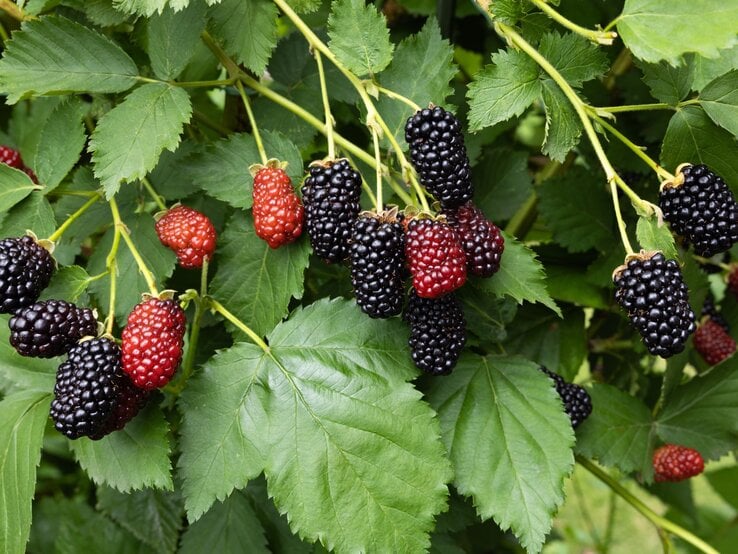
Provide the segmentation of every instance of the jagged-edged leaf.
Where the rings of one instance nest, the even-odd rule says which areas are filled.
[[[692,64],[694,68],[693,90],[699,91],[711,81],[733,69],[738,69],[738,42],[735,46],[720,51],[718,57],[714,58],[707,58],[696,54],[692,59]]]
[[[151,16],[147,24],[147,49],[154,72],[160,79],[167,80],[176,78],[190,61],[200,40],[200,35],[205,28],[206,18],[206,7],[204,3],[199,1],[190,3],[186,8],[179,11],[170,8],[164,9],[161,13]]]
[[[11,40],[6,43],[3,57],[0,61],[0,92],[7,94],[9,103],[15,103],[23,97],[80,92],[113,93],[126,90],[135,84],[138,71],[134,62],[123,50],[107,38],[93,30],[60,16],[45,16],[24,23],[20,31],[14,33]]]
[[[557,31],[543,35],[539,47],[540,52],[559,72],[571,85],[576,87],[587,81],[602,75],[608,69],[608,60],[603,50],[583,37],[573,33],[567,33],[561,36]]]
[[[83,551],[96,552],[114,552],[122,554],[137,554],[150,551],[130,533],[114,523],[111,519],[94,510],[87,503],[76,501],[68,501],[63,503],[60,511],[61,515],[52,551],[59,554],[76,554]]]
[[[578,144],[582,129],[580,120],[571,104],[559,87],[551,79],[544,79],[542,83],[542,97],[546,112],[546,132],[542,152],[555,160],[563,162],[569,152]]]
[[[91,137],[89,149],[93,156],[95,176],[100,180],[108,198],[112,197],[118,190],[121,183],[141,178],[154,168],[163,149],[173,151],[177,148],[184,123],[190,120],[192,108],[188,94],[183,89],[161,84],[146,84],[128,95],[125,100],[102,117]]]
[[[2,221],[0,228],[0,236],[20,236],[31,230],[39,237],[46,237],[53,233],[56,227],[53,211],[49,202],[41,191],[33,191],[30,195],[12,208]]]
[[[675,106],[689,94],[694,76],[694,64],[686,62],[678,66],[673,66],[665,62],[654,64],[640,62],[636,65],[643,71],[643,80],[649,88],[653,97],[661,101]]]
[[[189,5],[200,2],[199,0],[113,0],[113,4],[115,8],[126,13],[150,16],[157,12],[162,13],[167,6],[175,11],[181,10]],[[212,5],[219,3],[222,0],[205,0],[205,4]]]
[[[677,259],[677,252],[675,242],[667,224],[664,221],[660,226],[657,218],[655,217],[639,217],[636,229],[636,234],[640,247],[646,250],[658,250],[663,252],[666,258]]]
[[[28,196],[33,191],[42,188],[38,185],[34,184],[28,175],[22,171],[10,167],[4,164],[0,164],[0,214],[4,214],[14,206]]]
[[[8,394],[14,391],[30,390],[50,393],[53,389],[58,360],[20,357],[9,342],[10,331],[7,325],[11,315],[0,315],[0,378],[0,390]]]
[[[429,393],[429,400],[439,413],[443,439],[449,452],[455,473],[454,484],[459,492],[472,497],[481,519],[493,518],[503,530],[511,529],[530,553],[539,551],[552,524],[553,516],[564,500],[564,480],[573,470],[574,460],[571,448],[574,443],[573,430],[550,380],[531,362],[515,357],[463,355],[452,375],[442,381],[434,381]]]
[[[475,202],[484,212],[486,216],[497,222],[510,219],[531,194],[533,190],[533,184],[531,176],[528,170],[528,153],[521,150],[512,150],[508,148],[497,148],[486,151],[481,161],[475,167],[473,173],[473,180],[475,188]]]
[[[74,265],[60,268],[55,272],[48,286],[44,290],[41,295],[40,299],[64,299],[70,302],[76,302],[85,292],[91,281],[89,275],[82,267]]]
[[[729,131],[738,138],[738,70],[733,70],[717,78],[706,85],[703,89],[700,95],[701,104],[705,111],[715,123]]]

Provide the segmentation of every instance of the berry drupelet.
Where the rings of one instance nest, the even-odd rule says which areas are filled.
[[[20,355],[33,357],[48,358],[62,355],[77,343],[83,337],[96,335],[97,329],[97,322],[92,310],[85,308],[79,308],[73,304],[60,300],[48,300],[37,302],[18,311],[9,321],[10,333],[10,343]]]
[[[216,247],[216,231],[210,219],[202,213],[189,207],[179,205],[169,210],[156,222],[156,231],[161,243],[174,251],[177,256],[180,265],[184,268],[190,269],[202,267],[204,259],[211,259]]]
[[[615,297],[620,306],[626,311],[631,323],[640,333],[644,343],[650,353],[666,358],[682,351],[688,338],[695,330],[695,317],[688,301],[688,290],[684,282],[677,261],[667,260],[661,252],[641,252],[640,254],[628,256],[625,265],[618,267],[612,276],[616,287]]]
[[[34,303],[48,284],[54,271],[54,261],[49,252],[37,243],[30,235],[17,238],[7,238],[0,240],[0,313],[13,313],[19,309]]]
[[[303,233],[304,209],[301,201],[293,189],[291,180],[278,160],[270,160],[266,166],[258,164],[251,168],[254,175],[253,198],[253,206],[252,210],[256,234],[272,248],[276,249],[285,244],[293,242]]]
[[[565,412],[569,416],[573,428],[578,427],[582,422],[588,418],[592,411],[592,403],[589,395],[584,387],[573,383],[568,383],[559,375],[540,365],[540,370],[553,380],[555,384],[556,391],[564,405]]]
[[[653,455],[653,465],[656,482],[678,482],[700,474],[704,471],[704,461],[701,455],[697,450],[683,446],[671,444],[667,444],[656,449]]]
[[[466,280],[466,256],[456,233],[445,221],[429,219],[413,219],[408,222],[405,243],[405,253],[413,279],[413,286],[417,292],[418,296],[426,298],[436,298],[452,291],[462,286]]]
[[[4,145],[0,145],[0,163],[4,164],[16,169],[23,169],[24,165],[21,156],[20,152],[14,149]]]
[[[405,128],[405,137],[409,147],[412,162],[423,185],[441,204],[443,208],[451,208],[459,206],[470,200],[473,195],[470,166],[459,121],[454,115],[440,107],[431,107],[417,112],[407,120]]]
[[[149,391],[136,387],[128,376],[121,370],[117,376],[116,383],[117,390],[116,399],[116,405],[114,409],[104,422],[89,436],[93,440],[98,440],[115,431],[120,430],[140,412],[147,403],[152,393]]]
[[[714,365],[719,363],[733,354],[736,349],[736,343],[733,339],[720,324],[711,319],[706,319],[697,329],[694,335],[693,340],[695,348],[709,365]]]
[[[470,202],[460,207],[443,211],[449,224],[457,233],[466,256],[467,268],[470,273],[482,277],[490,277],[499,270],[502,254],[504,250],[504,240],[498,227],[486,218],[480,209]]]
[[[692,244],[696,253],[701,256],[710,257],[717,253],[728,250],[738,239],[738,205],[732,192],[724,181],[704,165],[692,165],[686,164],[677,169],[677,176],[673,182],[666,182],[662,187],[659,198],[659,205],[666,219],[675,233],[683,237]]]

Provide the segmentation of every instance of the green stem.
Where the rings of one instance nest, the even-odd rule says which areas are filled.
[[[221,304],[216,300],[211,298],[210,301],[211,309],[215,312],[219,313],[223,316],[245,334],[266,353],[270,354],[270,350],[267,344],[256,333],[229,311]]]
[[[396,92],[376,84],[372,85],[382,94],[388,97],[399,101],[405,104],[411,108],[416,112],[423,110],[420,106],[410,99]]]
[[[233,78],[222,80],[208,80],[202,81],[182,82],[172,81],[168,84],[179,87],[186,88],[203,88],[207,87],[212,88],[224,86],[229,86],[235,84],[235,79]]]
[[[564,27],[576,33],[593,42],[604,45],[611,45],[617,36],[616,32],[609,31],[591,30],[578,25],[561,15],[555,10],[544,0],[529,0],[536,6],[552,19]]]
[[[251,105],[251,104],[240,80],[236,81],[236,86],[238,90],[244,106],[246,110],[252,132],[262,164],[266,165],[269,159],[266,152]]]
[[[4,11],[11,17],[19,21],[35,19],[35,17],[29,14],[25,14],[15,3],[8,0],[0,0],[0,10]]]
[[[594,109],[599,112],[617,113],[626,112],[648,111],[661,110],[673,110],[677,107],[666,103],[651,103],[649,104],[641,104],[627,105],[603,107],[595,107]]]
[[[7,42],[10,38],[4,26],[0,20],[0,40],[2,40],[2,42]]]
[[[320,86],[325,118],[325,134],[327,139],[328,149],[328,159],[334,160],[336,156],[334,133],[334,120],[332,116],[327,90],[327,86],[325,76],[321,55],[319,51],[315,50],[314,53],[319,74]]]
[[[167,210],[167,207],[163,200],[162,196],[158,194],[149,180],[144,176],[141,181],[147,191],[159,208],[160,210],[165,211]]]
[[[177,388],[174,392],[178,394],[182,390],[189,379],[194,369],[194,362],[200,331],[202,318],[209,303],[207,296],[207,282],[209,262],[205,257],[201,271],[200,295],[195,298],[195,313],[190,328],[190,333],[187,352],[183,364],[182,377]]]
[[[579,464],[608,486],[612,490],[632,506],[658,528],[669,532],[689,543],[702,552],[706,554],[719,554],[718,551],[704,541],[687,530],[667,519],[655,513],[650,508],[607,473],[590,461],[577,455],[576,459]]]
[[[733,268],[728,264],[720,262],[716,262],[710,259],[700,256],[693,254],[693,258],[697,261],[703,264],[709,264],[714,266],[719,267],[723,270],[728,272],[732,271]]]
[[[115,225],[128,247],[137,264],[139,271],[146,281],[149,291],[152,296],[158,296],[158,292],[153,275],[147,266],[131,238],[127,228],[121,219],[117,204],[114,198],[110,198],[109,202]]]
[[[117,253],[119,248],[121,235],[119,226],[115,224],[113,239],[110,250],[106,259],[106,264],[107,272],[110,276],[110,284],[109,299],[108,316],[106,320],[105,328],[107,334],[112,335],[115,318],[116,290],[117,284]]]
[[[375,128],[371,128],[376,165],[376,193],[375,204],[376,212],[379,213],[384,209],[383,198],[382,173],[381,166],[381,157],[378,134]]]
[[[91,197],[76,211],[65,220],[56,230],[53,234],[48,237],[48,240],[54,242],[60,238],[70,225],[71,225],[91,206],[99,200],[99,196],[96,192],[95,195]]]

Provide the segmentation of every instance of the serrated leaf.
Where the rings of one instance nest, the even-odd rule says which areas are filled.
[[[539,95],[541,91],[538,67],[534,61],[523,52],[513,51],[500,51],[492,55],[493,65],[486,66],[469,86],[467,97],[469,102],[469,126],[471,131],[477,131],[521,114]]]
[[[35,191],[29,196],[13,207],[3,220],[0,229],[0,236],[19,236],[25,234],[27,230],[32,230],[38,237],[46,237],[54,232],[56,225],[53,211],[47,199],[41,191]]]
[[[190,0],[113,0],[113,5],[119,10],[131,14],[138,14],[147,16],[151,16],[155,13],[162,13],[167,6],[175,11],[180,10],[191,4]],[[220,0],[206,0],[206,4],[211,5],[218,3]]]
[[[475,187],[475,201],[488,217],[494,221],[509,220],[526,200],[533,191],[533,183],[528,167],[528,152],[506,148],[497,148],[485,151],[484,158],[475,167],[473,173],[473,179]]]
[[[738,70],[734,70],[719,77],[712,81],[704,87],[700,95],[701,105],[705,111],[715,123],[729,131],[734,135],[738,137]]]
[[[665,257],[671,259],[675,259],[678,257],[675,243],[671,232],[665,222],[660,225],[656,217],[639,217],[636,229],[636,235],[638,242],[643,249],[648,250],[658,250],[663,252]]]
[[[480,294],[479,288],[473,286],[463,287],[458,291],[457,296],[463,305],[465,318],[467,322],[467,329],[479,337],[483,342],[501,343],[507,336],[506,325],[513,320],[518,309],[517,303],[509,297],[499,298],[484,294]]]
[[[735,43],[738,17],[738,5],[722,0],[692,0],[688,2],[674,2],[670,0],[625,0],[623,11],[617,20],[617,29],[623,41],[635,57],[651,62],[665,61],[677,66],[684,53],[694,52],[709,58],[717,57],[719,50]]]
[[[7,102],[13,104],[22,98],[51,94],[65,94],[77,92],[111,93],[127,90],[136,83],[138,71],[134,62],[125,52],[107,38],[79,24],[59,16],[47,16],[24,22],[20,31],[13,33],[12,39],[6,43],[3,57],[0,61],[0,91],[8,95]]]
[[[184,123],[189,121],[192,109],[188,94],[183,89],[161,84],[146,84],[129,94],[124,101],[102,117],[91,137],[89,150],[92,154],[95,176],[100,180],[108,199],[117,192],[122,182],[128,182],[144,177],[155,166],[163,149],[173,151],[177,148]]]
[[[126,21],[130,16],[115,9],[112,0],[64,0],[63,5],[68,6],[85,14],[88,20],[97,25],[103,27],[108,27],[118,25]]]
[[[40,461],[43,436],[51,399],[51,394],[35,391],[23,391],[4,398],[0,403],[0,443],[3,447],[0,451],[0,548],[4,552],[25,552],[30,531],[32,515],[32,503],[36,482],[36,469]]]
[[[0,383],[0,389],[6,393],[27,390],[49,392],[53,391],[58,360],[20,357],[9,342],[10,331],[7,325],[11,315],[1,315],[0,320],[0,375],[2,379]]]
[[[328,21],[329,46],[336,56],[347,68],[358,76],[373,75],[383,70],[391,62],[394,46],[390,41],[389,33],[384,16],[379,13],[373,4],[367,4],[361,0],[334,0],[331,6],[331,11]]]
[[[663,62],[657,64],[641,63],[637,64],[643,73],[643,80],[649,88],[653,97],[660,101],[672,105],[676,105],[688,95],[691,89],[694,76],[694,68],[693,64],[689,62],[685,62],[678,66],[673,66]]]
[[[697,55],[693,56],[692,64],[694,67],[694,76],[693,89],[699,91],[711,81],[733,69],[738,69],[738,43],[731,48],[722,50],[717,58],[708,58]]]
[[[495,18],[508,25],[514,25],[534,7],[528,0],[490,0],[489,5],[489,11]]]
[[[169,458],[170,446],[168,437],[169,426],[158,406],[150,404],[121,430],[114,432],[95,442],[85,437],[69,442],[76,459],[95,483],[108,485],[122,492],[151,487],[172,490],[171,466]]]
[[[204,3],[199,1],[190,3],[187,8],[177,11],[171,8],[164,9],[161,13],[151,16],[147,23],[147,49],[154,72],[158,77],[164,80],[175,79],[185,68],[194,54],[206,22],[206,7]]]
[[[564,500],[564,480],[573,470],[574,460],[571,448],[574,443],[574,433],[551,382],[533,363],[520,358],[464,355],[450,377],[433,383],[428,394],[429,400],[438,412],[441,422],[442,435],[455,471],[454,484],[460,493],[472,497],[481,519],[493,518],[503,530],[511,529],[528,552],[539,552],[552,523],[553,515]]]
[[[587,81],[602,75],[608,69],[608,60],[603,51],[591,42],[579,35],[572,33],[561,35],[556,32],[552,32],[543,36],[539,46],[539,51],[559,72],[572,86],[577,87]]]
[[[546,112],[545,139],[542,148],[542,153],[557,161],[563,162],[570,151],[578,144],[582,129],[579,117],[569,101],[558,86],[551,79],[543,79],[542,84],[542,97]]]
[[[247,322],[257,334],[264,335],[270,330],[285,316],[291,299],[303,297],[303,274],[309,262],[309,244],[305,237],[297,242],[278,249],[272,249],[256,235],[251,214],[236,213],[230,220],[219,242],[219,248],[217,253],[218,267],[209,292],[241,319]]]
[[[88,504],[81,502],[68,502],[64,505],[63,518],[59,525],[53,551],[57,554],[77,554],[84,551],[95,552],[104,552],[112,554],[141,554],[151,552],[132,535],[117,525],[113,521],[92,509]]]
[[[0,164],[0,214],[5,213],[31,193],[32,191],[40,189],[41,187],[33,183],[29,176],[22,171],[10,167],[4,164]]]
[[[55,272],[49,284],[42,293],[40,299],[63,299],[69,302],[76,302],[86,290],[90,283],[90,276],[81,266],[69,266],[60,268]]]
[[[265,70],[270,56],[277,42],[277,21],[278,11],[275,5],[269,0],[224,0],[209,10],[213,35],[223,40],[226,51],[255,73],[260,76]]]

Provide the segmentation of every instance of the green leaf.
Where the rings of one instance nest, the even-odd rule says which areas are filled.
[[[639,217],[636,230],[636,235],[638,242],[643,249],[648,250],[658,250],[663,252],[665,257],[671,259],[677,259],[678,256],[675,243],[669,227],[665,223],[659,224],[658,219],[655,217]]]
[[[602,49],[581,36],[573,33],[567,33],[560,36],[556,31],[543,36],[539,46],[539,51],[559,72],[572,86],[577,87],[583,83],[600,76],[608,69],[608,60]]]
[[[577,429],[577,452],[587,457],[596,459],[604,465],[617,467],[625,472],[640,471],[647,480],[652,473],[651,454],[655,439],[650,410],[640,401],[610,385],[596,384],[587,390],[591,396],[593,407],[592,414]]]
[[[468,329],[476,335],[483,341],[495,343],[502,342],[507,336],[506,325],[513,320],[518,309],[517,303],[513,299],[506,297],[502,299],[481,293],[477,287],[472,286],[460,288],[457,295],[463,306]]]
[[[735,46],[721,51],[718,57],[712,59],[697,55],[693,56],[694,76],[693,89],[699,91],[711,81],[733,69],[738,69],[738,42]]]
[[[528,169],[528,152],[519,150],[512,150],[508,148],[497,148],[485,151],[485,156],[473,170],[473,179],[475,187],[475,201],[488,217],[494,221],[509,220],[523,204],[533,191],[533,185],[531,175]]]
[[[0,218],[14,206],[20,202],[29,195],[33,191],[42,188],[37,185],[23,172],[4,164],[0,164]]]
[[[95,175],[101,182],[109,199],[117,192],[121,183],[141,178],[154,168],[162,151],[166,149],[173,151],[177,148],[184,123],[189,121],[192,109],[189,97],[183,89],[161,84],[146,84],[129,94],[124,101],[102,117],[91,137],[89,150],[92,154]]]
[[[541,93],[538,67],[534,61],[523,52],[514,51],[500,51],[492,56],[493,65],[488,65],[477,75],[476,80],[470,84],[467,96],[469,101],[469,122],[470,130],[477,131],[521,114]]]
[[[495,18],[508,25],[514,25],[533,8],[532,4],[526,0],[491,0],[489,4],[489,11]]]
[[[735,23],[738,19],[738,5],[722,0],[692,0],[688,2],[675,2],[668,0],[625,0],[622,14],[618,17],[617,29],[623,41],[635,57],[651,62],[665,60],[673,65],[678,65],[683,54],[692,51],[709,58],[715,58],[719,53],[719,49],[732,45],[736,35],[736,27]]]
[[[32,503],[36,482],[36,469],[40,461],[43,436],[51,399],[51,394],[35,391],[24,391],[4,398],[0,403],[0,444],[4,445],[0,453],[0,542],[3,552],[25,552],[30,531],[32,514]]]
[[[112,0],[65,0],[63,5],[71,7],[78,11],[84,13],[89,21],[101,27],[109,27],[119,25],[123,23],[129,18],[128,14],[122,13],[114,8]]]
[[[663,62],[656,64],[641,63],[636,63],[643,73],[643,80],[649,88],[653,97],[662,102],[672,105],[676,105],[688,95],[690,91],[694,77],[694,67],[692,63],[685,62],[678,66],[673,66]]]
[[[438,412],[441,422],[442,435],[455,471],[454,484],[460,493],[472,497],[478,513],[483,520],[492,517],[503,530],[511,529],[528,552],[538,552],[551,528],[553,516],[564,500],[564,480],[573,471],[574,461],[571,449],[575,439],[572,428],[550,380],[532,363],[521,358],[464,355],[450,377],[434,381],[428,394],[430,402]]]
[[[269,0],[224,0],[209,10],[213,34],[224,41],[225,50],[257,75],[261,75],[265,69],[270,56],[277,42],[277,21],[278,11],[275,5]]]
[[[734,70],[717,78],[704,87],[700,95],[701,104],[704,110],[716,124],[731,132],[733,135],[738,136],[738,70]]]
[[[62,513],[64,517],[60,523],[53,551],[58,554],[77,554],[81,552],[106,552],[106,554],[141,554],[151,552],[132,535],[98,512],[94,511],[89,505],[81,502],[67,502]]]
[[[8,95],[7,102],[13,104],[22,98],[51,94],[65,94],[77,92],[110,93],[127,90],[135,84],[138,73],[135,63],[125,52],[107,38],[88,28],[60,16],[46,16],[30,21],[24,22],[20,31],[13,33],[12,39],[5,44],[6,49],[0,64],[0,91]]]
[[[171,466],[169,458],[170,446],[168,437],[169,426],[158,406],[150,404],[121,430],[114,432],[97,441],[93,441],[85,437],[69,442],[77,460],[93,481],[99,485],[106,484],[122,492],[151,487],[172,490]]]
[[[707,479],[714,490],[735,509],[738,509],[738,467],[725,467],[718,470],[705,473]]]
[[[38,191],[34,191],[26,198],[14,207],[11,210],[4,219],[0,228],[0,236],[19,236],[25,234],[27,230],[32,230],[38,237],[46,237],[54,232],[56,225],[53,211],[48,201],[42,192]]]
[[[163,80],[175,79],[184,69],[191,59],[200,40],[200,36],[205,27],[206,19],[206,5],[200,1],[191,3],[187,7],[178,12],[169,7],[158,14],[151,16],[147,23],[147,51],[149,55],[154,73]]]
[[[247,497],[239,491],[234,491],[225,501],[217,503],[205,514],[201,518],[190,525],[182,537],[182,547],[179,554],[200,554],[204,552],[216,552],[220,554],[238,554],[245,552],[256,554],[268,554],[264,530]]]
[[[192,3],[190,0],[112,0],[115,8],[130,14],[138,14],[148,16],[152,16],[156,11],[160,14],[168,7],[175,11],[183,9]],[[221,0],[206,0],[206,5],[212,5],[217,3]]]
[[[542,80],[542,97],[546,112],[546,131],[544,143],[541,152],[555,160],[563,162],[569,152],[578,144],[582,131],[580,120],[571,104],[558,86],[549,79]]]
[[[382,71],[391,62],[394,46],[390,40],[389,33],[384,16],[378,13],[376,7],[372,4],[368,5],[361,0],[334,0],[331,7],[331,11],[328,21],[329,46],[341,63],[358,76],[373,75]]]
[[[90,276],[82,267],[74,265],[60,268],[55,272],[48,287],[41,293],[41,299],[63,299],[69,302],[76,302],[83,295],[90,283]]]
[[[0,389],[7,393],[17,390],[27,390],[40,391],[48,393],[53,391],[58,360],[20,357],[9,343],[10,332],[8,326],[10,315],[1,315],[0,320],[0,377]]]
[[[274,250],[255,234],[252,216],[238,212],[230,219],[225,231],[219,241],[219,249],[217,253],[218,267],[209,292],[242,320],[247,322],[256,333],[263,336],[285,316],[292,298],[301,298],[303,293],[303,274],[309,262],[309,244],[305,237],[297,242]]]

